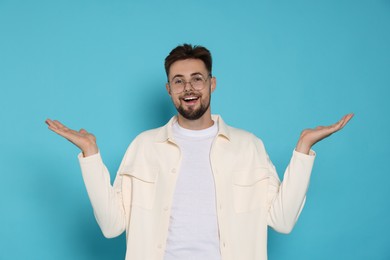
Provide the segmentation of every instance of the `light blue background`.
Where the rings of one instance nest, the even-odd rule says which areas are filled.
[[[176,0],[154,1],[86,1],[36,1],[0,0],[0,222],[0,259],[123,259],[125,251],[125,236],[110,240],[103,237],[95,221],[79,170],[76,148],[47,129],[43,121],[47,118],[59,119],[73,128],[86,128],[96,135],[104,159],[113,177],[129,142],[141,131],[163,125],[175,112],[165,91],[164,58],[173,47],[184,42],[204,45],[212,51],[214,60],[214,74],[219,82],[213,96],[212,111],[222,115],[229,124],[251,131],[263,139],[271,158],[282,176],[300,132],[304,128],[333,123],[346,113],[354,111],[355,117],[343,131],[315,146],[317,157],[305,208],[292,234],[286,236],[269,231],[269,260],[298,259],[390,259],[389,239],[390,227],[390,172],[387,167],[390,123],[389,87],[390,77],[390,0],[272,1],[182,1]]]

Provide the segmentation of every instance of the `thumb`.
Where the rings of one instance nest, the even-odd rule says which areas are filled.
[[[80,128],[79,133],[83,134],[87,134],[88,133],[85,129],[81,129]]]

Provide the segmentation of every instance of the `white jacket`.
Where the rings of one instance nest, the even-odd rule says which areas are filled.
[[[267,260],[267,225],[282,233],[289,233],[296,222],[304,203],[315,154],[307,155],[294,151],[289,165],[284,175],[284,181],[280,183],[277,173],[266,152],[262,142],[252,134],[226,125],[220,117],[213,115],[213,119],[218,125],[218,133],[213,143],[210,156],[215,183],[217,212],[220,240],[220,252],[223,260]],[[113,187],[110,183],[110,176],[99,154],[84,158],[80,154],[79,159],[85,184],[92,204],[97,221],[106,237],[116,237],[126,230],[127,244],[126,260],[163,260],[169,225],[170,213],[181,156],[172,134],[172,125],[178,119],[174,116],[165,126],[141,133],[130,145],[119,168]]]

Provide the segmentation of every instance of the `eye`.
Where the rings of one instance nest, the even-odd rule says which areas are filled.
[[[178,85],[179,85],[183,84],[184,80],[180,78],[176,78],[173,80],[173,84]]]
[[[198,75],[199,76],[196,76],[192,78],[192,82],[197,83],[203,82],[204,81],[202,76]]]

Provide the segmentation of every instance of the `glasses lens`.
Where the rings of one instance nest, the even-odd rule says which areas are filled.
[[[193,77],[192,77],[190,82],[191,82],[192,87],[198,90],[203,88],[205,83],[205,82],[204,78],[200,75],[198,75]]]
[[[184,89],[184,87],[186,83],[184,79],[180,78],[176,78],[170,83],[171,89],[174,93],[181,93]]]

